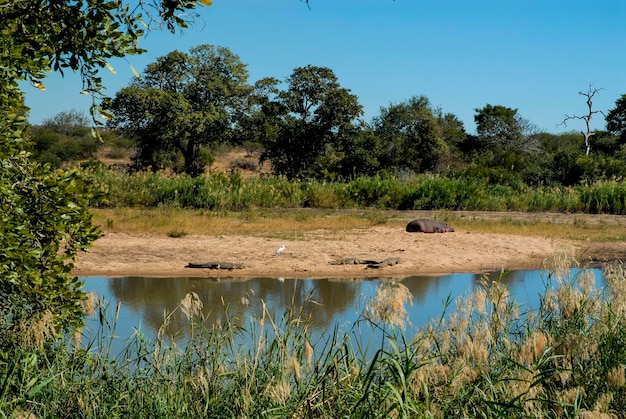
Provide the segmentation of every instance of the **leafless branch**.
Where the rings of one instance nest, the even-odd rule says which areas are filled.
[[[584,120],[586,127],[586,131],[580,131],[583,136],[586,149],[586,155],[589,155],[590,149],[589,138],[595,134],[590,128],[590,123],[593,116],[594,115],[599,113],[606,117],[606,114],[601,110],[593,110],[593,97],[603,88],[594,88],[590,82],[588,92],[578,91],[579,95],[586,97],[586,101],[588,109],[588,114],[579,116],[577,115],[565,115],[565,117],[559,125],[566,127],[568,120],[576,119],[577,120]]]

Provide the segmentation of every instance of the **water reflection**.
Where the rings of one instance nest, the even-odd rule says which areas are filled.
[[[178,305],[188,292],[195,291],[203,303],[203,314],[211,322],[220,322],[226,313],[234,324],[240,326],[253,314],[260,314],[263,300],[273,315],[282,315],[289,307],[302,308],[304,315],[311,316],[313,326],[321,329],[327,327],[339,313],[343,313],[354,304],[361,287],[355,286],[355,282],[335,282],[327,280],[287,280],[283,282],[273,278],[259,278],[246,281],[227,281],[219,282],[195,278],[156,278],[130,277],[115,279],[99,279],[106,283],[105,298],[119,302],[141,316],[141,321],[152,329],[157,329],[163,324],[165,311],[170,312]],[[96,282],[96,279],[90,279],[87,283]],[[183,316],[174,316],[175,320]]]
[[[310,317],[313,330],[319,332],[332,329],[336,324],[352,325],[364,309],[366,300],[373,296],[380,282],[376,280],[287,279],[283,281],[273,278],[258,278],[245,281],[218,281],[195,278],[152,278],[138,277],[116,278],[91,277],[85,279],[85,290],[96,292],[114,308],[119,301],[121,305],[116,334],[123,339],[130,337],[137,327],[145,334],[155,333],[164,322],[165,314],[173,311],[189,291],[196,292],[204,305],[203,313],[209,322],[222,322],[228,315],[228,320],[235,325],[246,327],[251,319],[261,317],[263,301],[274,318],[280,316],[291,307],[302,311],[304,316]],[[542,271],[513,271],[502,275],[498,272],[489,275],[459,274],[434,277],[412,276],[402,280],[413,296],[413,304],[408,309],[410,325],[421,327],[428,321],[441,315],[444,301],[469,293],[484,280],[491,281],[501,280],[507,287],[512,297],[523,306],[537,307],[539,299],[545,288],[546,273]],[[184,339],[188,323],[182,315],[172,316],[172,323],[168,331],[171,336]],[[597,287],[602,285],[601,271],[594,270]],[[89,326],[93,329],[99,326],[96,319]]]

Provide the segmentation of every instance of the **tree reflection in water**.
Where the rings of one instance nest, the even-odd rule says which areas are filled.
[[[117,326],[117,335],[122,338],[129,338],[137,327],[146,335],[154,334],[164,323],[165,315],[175,309],[188,292],[196,292],[203,304],[203,314],[209,324],[223,322],[227,316],[232,325],[247,327],[253,318],[261,318],[263,301],[269,312],[274,318],[280,318],[290,307],[310,319],[312,329],[316,334],[331,330],[336,324],[352,326],[364,309],[366,300],[374,295],[380,281],[352,279],[333,280],[327,279],[287,279],[281,282],[276,278],[258,278],[247,280],[214,280],[198,278],[152,278],[138,277],[116,278],[91,277],[85,279],[85,290],[96,292],[114,308],[120,302],[121,310]],[[409,315],[409,324],[413,327],[421,327],[431,319],[441,315],[444,301],[472,292],[483,280],[492,281],[500,280],[506,285],[513,299],[523,306],[536,307],[545,286],[545,271],[513,271],[501,276],[498,271],[487,275],[459,274],[432,277],[422,276],[411,276],[402,280],[413,296],[413,305],[407,308]],[[171,339],[184,341],[188,333],[188,321],[182,313],[176,312],[167,331]],[[601,285],[601,271],[595,270],[597,287]],[[90,329],[97,327],[97,321],[93,320]]]

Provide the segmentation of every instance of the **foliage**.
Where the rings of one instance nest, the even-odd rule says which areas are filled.
[[[33,156],[38,162],[50,163],[52,167],[59,168],[63,163],[72,162],[83,159],[96,158],[96,152],[103,143],[93,136],[89,126],[89,119],[85,114],[74,110],[66,112],[61,112],[51,119],[44,120],[41,126],[29,127],[28,138],[33,148]]]
[[[0,362],[0,410],[9,416],[78,417],[127,416],[172,417],[473,417],[490,418],[621,417],[626,410],[626,398],[624,394],[626,354],[626,274],[622,265],[609,266],[604,270],[605,288],[597,289],[591,271],[570,269],[566,257],[550,262],[538,308],[526,309],[512,298],[502,280],[506,272],[492,282],[487,275],[472,292],[444,303],[442,314],[419,329],[406,324],[403,310],[413,297],[402,284],[381,283],[356,322],[346,330],[338,326],[316,333],[302,307],[289,307],[283,315],[275,318],[265,306],[259,316],[239,326],[226,306],[217,321],[194,292],[190,292],[173,311],[167,312],[154,340],[137,331],[117,356],[105,348],[111,348],[118,318],[107,314],[106,306],[99,309],[101,327],[93,340],[72,351],[60,345],[45,358],[35,352],[18,351],[13,359]],[[189,330],[189,339],[182,348],[166,343],[175,323]],[[365,337],[379,334],[380,340]]]
[[[296,68],[286,81],[287,90],[280,90],[272,86],[277,80],[265,81],[271,87],[264,89],[272,96],[263,101],[258,115],[255,120],[265,148],[261,161],[269,160],[275,172],[290,179],[298,178],[303,179],[339,176],[349,176],[360,169],[354,166],[359,160],[360,147],[368,144],[367,137],[358,137],[357,143],[352,141],[357,133],[355,121],[363,112],[356,96],[347,89],[340,86],[333,71],[326,67],[309,66]],[[353,161],[346,160],[347,151],[350,155]]]
[[[375,118],[373,123],[375,131],[380,138],[382,150],[381,157],[383,167],[412,171],[419,173],[435,169],[443,154],[447,152],[447,146],[442,136],[449,133],[451,137],[458,136],[456,132],[452,133],[446,132],[446,126],[440,126],[438,122],[446,122],[445,117],[437,120],[427,98],[423,96],[415,96],[403,103],[391,105],[387,108],[382,108],[380,117]],[[459,130],[455,126],[452,130]]]
[[[528,187],[517,177],[512,177],[510,172],[476,166],[451,178],[430,174],[416,175],[401,179],[388,176],[356,177],[348,181],[306,181],[290,180],[284,177],[244,178],[236,170],[229,175],[217,173],[195,178],[184,175],[164,176],[152,173],[123,173],[105,169],[101,166],[90,166],[89,177],[106,195],[106,200],[90,202],[90,205],[104,207],[152,207],[161,206],[221,210],[243,210],[263,208],[373,208],[408,210],[480,210],[551,212],[570,212],[626,214],[622,181],[608,178],[600,181],[577,184],[567,187],[555,185]],[[583,155],[579,157],[600,171],[623,170],[623,165],[613,159],[593,159]]]
[[[621,144],[626,144],[626,94],[624,94],[615,102],[615,108],[611,109],[608,113],[606,117],[606,121],[607,123],[606,127],[607,131],[613,135],[618,136]]]
[[[596,155],[606,156],[613,157],[617,157],[623,154],[624,148],[625,143],[621,137],[617,135],[613,135],[608,132],[595,130],[594,146],[593,149]]]
[[[552,166],[552,176],[556,183],[566,186],[572,186],[580,184],[591,184],[609,180],[610,181],[622,181],[626,176],[626,167],[622,159],[600,155],[594,157],[578,153],[559,152],[554,155]]]
[[[227,48],[210,45],[201,45],[191,49],[189,54],[174,51],[149,65],[141,78],[133,81],[129,87],[122,89],[108,105],[114,115],[109,126],[120,128],[138,143],[136,162],[139,168],[151,167],[155,170],[164,167],[177,167],[176,160],[178,154],[185,160],[179,170],[196,177],[203,173],[206,165],[212,162],[210,148],[220,142],[227,142],[234,126],[246,107],[250,88],[246,83],[248,75],[245,64]]]
[[[626,214],[626,186],[623,182],[604,181],[595,183],[593,188],[585,188],[579,187],[580,193],[580,200],[584,211],[590,213],[603,213]]]
[[[440,109],[438,108],[433,110],[433,114],[437,120],[437,124],[439,129],[439,137],[443,139],[448,146],[448,147],[458,149],[461,144],[466,140],[467,134],[463,123],[456,115],[449,113],[445,113]]]
[[[488,104],[480,109],[475,109],[476,113],[474,117],[477,127],[478,138],[484,147],[507,152],[529,152],[536,151],[538,145],[537,138],[532,135],[536,129],[530,123],[519,115],[517,109],[514,109],[499,105],[495,106]]]
[[[343,138],[341,147],[343,151],[342,158],[335,167],[336,173],[345,179],[350,179],[362,176],[374,176],[381,171],[382,167],[381,159],[382,151],[382,145],[380,137],[369,127],[362,123],[359,128]],[[333,170],[330,167],[328,171]]]
[[[55,132],[68,136],[80,136],[84,135],[90,124],[88,117],[83,113],[75,109],[73,110],[60,112],[52,118],[44,120],[42,124],[44,128],[47,128]]]
[[[143,35],[145,26],[165,24],[173,31],[176,26],[185,27],[192,17],[182,15],[182,11],[194,9],[198,3],[188,0],[170,1],[148,0],[134,5],[104,0],[95,0],[87,3],[70,1],[50,1],[34,2],[26,0],[18,0],[0,6],[0,17],[4,24],[0,34],[0,44],[2,52],[2,78],[9,80],[12,84],[18,80],[26,80],[45,90],[43,82],[47,71],[57,71],[62,73],[68,69],[81,72],[84,92],[94,95],[94,99],[101,96],[103,86],[97,71],[106,67],[111,69],[107,59],[144,52],[137,45],[137,40]],[[91,116],[97,116],[98,106],[91,108]]]
[[[33,162],[28,152],[23,95],[18,83],[25,80],[44,90],[43,78],[51,71],[63,72],[68,69],[81,72],[84,91],[98,97],[102,89],[98,69],[107,67],[107,59],[142,52],[135,43],[142,33],[142,10],[150,17],[172,25],[185,25],[185,20],[177,12],[197,6],[195,1],[141,1],[133,9],[130,4],[100,0],[86,2],[17,0],[0,4],[0,161],[0,358],[4,363],[15,347],[39,349],[62,331],[81,325],[83,312],[80,303],[84,296],[80,289],[80,281],[70,274],[77,253],[84,250],[98,237],[87,209],[87,200],[97,200],[88,182],[77,171],[53,171],[50,166]],[[96,115],[98,107],[92,107],[92,116]],[[21,362],[19,355],[14,362]]]
[[[12,339],[16,328],[22,327],[42,313],[49,312],[54,316],[54,330],[59,331],[65,328],[78,326],[82,321],[80,281],[70,275],[77,252],[84,251],[99,235],[91,224],[91,216],[87,209],[87,199],[95,200],[81,174],[75,171],[51,171],[49,166],[32,162],[24,152],[11,156],[4,156],[2,160],[2,175],[0,179],[0,272],[0,308],[3,314],[1,319],[0,346],[6,349],[17,343]]]

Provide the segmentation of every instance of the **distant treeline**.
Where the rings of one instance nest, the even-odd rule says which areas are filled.
[[[284,80],[268,77],[249,85],[246,65],[227,48],[201,44],[187,52],[173,51],[147,66],[143,74],[103,103],[103,114],[109,118],[100,143],[91,136],[88,119],[76,111],[64,112],[36,127],[31,127],[30,135],[36,157],[57,166],[67,161],[103,156],[113,158],[130,155],[133,170],[142,171],[185,173],[193,177],[204,176],[221,150],[236,147],[255,151],[261,163],[267,162],[273,173],[291,180],[352,182],[361,177],[408,178],[422,174],[507,186],[518,192],[525,186],[572,186],[610,180],[621,181],[626,177],[626,94],[616,101],[615,108],[605,113],[591,108],[591,100],[599,89],[590,89],[587,94],[590,114],[564,117],[572,129],[585,129],[585,121],[605,115],[606,129],[552,134],[540,131],[513,108],[489,104],[475,110],[476,134],[469,134],[458,117],[432,105],[427,97],[418,95],[380,108],[380,114],[365,122],[358,97],[342,87],[332,69],[310,65],[297,68]]]

